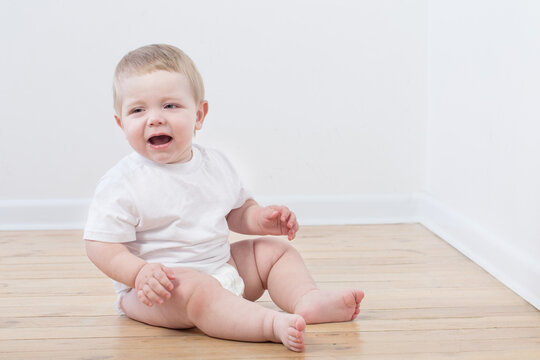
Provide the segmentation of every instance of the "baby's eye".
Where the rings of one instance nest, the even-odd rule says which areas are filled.
[[[167,104],[163,107],[166,109],[175,109],[179,107],[178,105],[174,104]]]
[[[131,110],[130,113],[131,114],[135,113],[139,113],[143,111],[143,109],[141,108],[135,108]]]

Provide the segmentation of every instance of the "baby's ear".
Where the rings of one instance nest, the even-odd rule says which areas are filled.
[[[204,120],[208,112],[208,101],[204,100],[199,104],[198,112],[197,110],[197,116],[195,128],[196,130],[200,130],[201,129],[204,122]]]
[[[117,124],[120,128],[123,128],[121,119],[116,115],[114,115],[114,118]]]

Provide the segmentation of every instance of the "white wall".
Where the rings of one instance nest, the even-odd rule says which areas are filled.
[[[159,42],[172,43],[184,49],[197,63],[206,83],[210,112],[204,129],[198,136],[198,142],[225,150],[256,195],[408,193],[420,190],[423,183],[427,86],[426,10],[425,1],[312,1],[288,0],[259,2],[249,1],[107,1],[32,1],[1,2],[0,41],[4,47],[0,61],[0,98],[3,114],[0,147],[0,200],[86,199],[90,197],[100,176],[130,150],[112,119],[111,78],[116,63],[127,51],[145,44]]]
[[[454,219],[440,229],[446,234],[445,238],[533,303],[540,305],[540,127],[540,49],[539,45],[540,23],[540,3],[536,1],[463,0],[459,1],[431,1],[429,14],[430,24],[429,38],[430,70],[429,78],[430,108],[429,119],[427,177],[426,191],[447,211],[445,219]]]
[[[197,141],[226,150],[255,194],[269,200],[288,198],[299,212],[319,223],[421,221],[539,308],[540,304],[540,182],[538,102],[540,94],[539,49],[540,5],[533,1],[488,0],[458,1],[315,1],[301,0],[261,1],[34,1],[0,2],[0,41],[3,45],[0,61],[0,104],[2,110],[0,152],[0,228],[79,226],[84,223],[86,205],[100,176],[130,149],[112,120],[110,81],[114,66],[124,53],[140,45],[158,42],[174,43],[192,56],[204,76],[211,111]]]

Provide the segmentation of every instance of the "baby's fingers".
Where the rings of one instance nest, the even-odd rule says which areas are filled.
[[[163,271],[170,280],[175,280],[176,278],[174,273],[171,269],[164,266],[161,266],[161,267]]]
[[[162,271],[158,271],[153,274],[153,276],[159,283],[163,287],[169,291],[172,291],[174,287],[173,283],[170,281],[175,279],[174,274],[171,270],[164,267],[163,266]]]
[[[140,301],[144,304],[150,307],[151,307],[154,305],[146,295],[144,290],[142,288],[141,290],[137,290],[137,296]]]
[[[268,207],[264,208],[262,213],[263,219],[271,221],[273,221],[279,217],[280,213],[278,210],[272,207]]]
[[[158,283],[156,279],[151,279],[148,283],[143,286],[142,290],[142,294],[138,293],[139,298],[145,305],[151,306],[154,304],[158,304],[160,305],[164,303],[164,299],[170,299],[171,295],[162,285]]]
[[[146,296],[153,302],[158,304],[162,304],[165,300],[171,298],[171,293],[155,278],[151,278],[145,286],[149,285],[151,292],[145,291]],[[144,286],[143,289],[144,291]]]
[[[293,240],[296,236],[297,229],[290,229],[288,232],[288,238],[289,240]]]
[[[279,218],[282,223],[286,223],[290,217],[290,216],[292,212],[285,206],[281,206],[277,209],[276,209],[280,214],[280,218]]]
[[[298,229],[298,225],[296,215],[291,210],[284,206],[281,206],[279,210],[280,210],[280,227],[282,235],[288,235],[288,239],[293,240]]]
[[[298,225],[296,215],[292,212],[290,212],[290,215],[287,221],[287,227],[288,229],[297,231],[298,229]]]

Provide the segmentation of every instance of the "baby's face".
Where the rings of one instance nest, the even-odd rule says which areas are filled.
[[[157,71],[147,74],[130,76],[120,82],[119,91],[122,103],[120,117],[115,116],[116,121],[123,130],[131,147],[144,157],[159,163],[172,163],[185,162],[191,160],[192,140],[195,130],[201,129],[207,110],[207,104],[205,100],[198,105],[195,100],[187,77],[180,73],[164,71]]]

